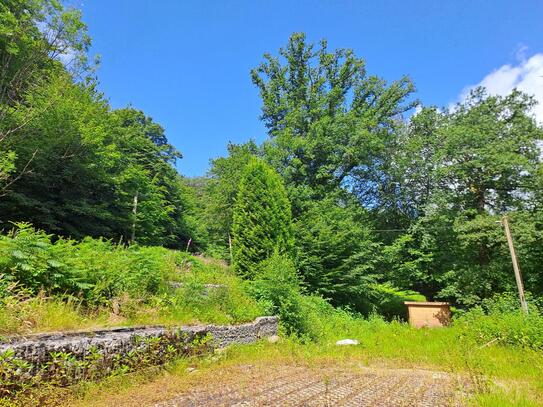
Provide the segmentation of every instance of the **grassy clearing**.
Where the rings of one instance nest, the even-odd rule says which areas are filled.
[[[416,330],[401,322],[387,322],[377,316],[367,319],[355,318],[340,311],[321,313],[321,319],[312,323],[319,322],[320,336],[317,341],[309,341],[293,337],[284,339],[278,344],[263,342],[246,346],[233,346],[224,352],[199,359],[182,359],[170,364],[163,369],[151,369],[121,377],[112,377],[98,383],[83,383],[70,389],[43,388],[8,405],[51,405],[57,404],[90,406],[109,405],[143,405],[171,397],[197,383],[212,381],[228,368],[237,365],[251,364],[256,366],[283,365],[301,365],[311,367],[342,367],[353,368],[366,367],[440,370],[465,376],[473,383],[473,389],[476,393],[468,402],[473,405],[488,406],[530,406],[543,405],[543,352],[524,346],[515,346],[502,341],[486,342],[486,337],[481,337],[482,329],[471,329],[460,319],[451,328]],[[361,343],[354,347],[336,347],[335,341],[346,337],[358,339]],[[492,325],[493,316],[480,317],[478,325]],[[196,373],[188,374],[185,369],[190,366],[197,369]],[[484,323],[480,322],[484,317],[492,321]]]
[[[285,365],[306,366],[310,368],[343,367],[355,369],[362,367],[396,369],[421,369],[438,370],[461,375],[469,379],[475,394],[466,402],[470,405],[485,406],[534,406],[543,405],[543,354],[538,350],[494,343],[484,347],[465,331],[461,324],[445,329],[417,330],[398,322],[386,322],[379,318],[361,319],[354,320],[338,314],[335,319],[329,319],[322,336],[318,342],[303,342],[294,338],[283,339],[277,344],[262,342],[250,345],[233,346],[222,352],[198,359],[181,359],[159,370],[154,369],[120,377],[113,377],[99,383],[84,383],[69,390],[65,389],[43,398],[43,388],[41,400],[68,405],[87,406],[116,405],[139,406],[170,398],[198,383],[208,382],[212,385],[214,380],[233,366],[250,364],[256,366]],[[356,347],[335,347],[335,340],[348,337],[358,339],[361,343]],[[186,367],[196,368],[196,372],[188,373]]]

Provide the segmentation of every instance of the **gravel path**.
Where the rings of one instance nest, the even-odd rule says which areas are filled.
[[[421,370],[355,368],[320,369],[295,366],[272,366],[264,368],[248,365],[231,368],[221,374],[220,380],[200,384],[170,400],[156,404],[155,407],[194,406],[353,406],[419,406],[424,407],[461,406],[458,380],[447,373]]]

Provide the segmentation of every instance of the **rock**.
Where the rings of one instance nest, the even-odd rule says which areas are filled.
[[[358,340],[348,339],[344,339],[342,340],[338,340],[336,343],[336,345],[341,346],[356,345],[360,344]]]
[[[280,338],[278,335],[272,335],[267,338],[269,343],[275,343],[279,342]]]
[[[193,367],[189,367],[184,370],[188,373],[192,373],[196,371],[197,371],[197,369]]]

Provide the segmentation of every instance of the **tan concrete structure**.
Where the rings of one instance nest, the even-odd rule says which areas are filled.
[[[441,327],[449,325],[451,321],[450,305],[446,302],[403,302],[408,307],[409,321],[410,325],[417,328],[426,327]]]

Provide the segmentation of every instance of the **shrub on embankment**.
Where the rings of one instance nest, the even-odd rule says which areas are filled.
[[[454,326],[462,335],[484,346],[495,344],[533,349],[543,351],[543,316],[540,301],[529,296],[529,312],[525,313],[520,309],[518,297],[512,293],[504,293],[483,301],[481,305],[475,307],[455,318]]]
[[[176,325],[200,322],[226,324],[250,321],[263,314],[262,307],[246,292],[244,283],[222,263],[159,247],[123,246],[107,240],[87,238],[80,242],[55,237],[34,229],[27,224],[20,224],[6,235],[0,235],[0,335],[45,331],[120,325],[159,324]],[[213,283],[215,288],[207,289],[205,284]]]
[[[101,239],[86,238],[79,242],[70,239],[56,238],[41,231],[36,231],[29,224],[21,223],[5,236],[0,236],[0,272],[2,276],[2,287],[5,291],[8,284],[15,282],[34,295],[43,290],[50,294],[74,295],[89,302],[96,303],[110,299],[122,293],[140,297],[144,297],[158,292],[165,269],[169,266],[165,261],[167,250],[159,247],[142,247],[138,246],[126,247]]]

